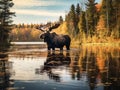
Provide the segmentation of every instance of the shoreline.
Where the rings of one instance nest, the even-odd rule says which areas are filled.
[[[116,47],[120,47],[120,43],[75,43],[71,44],[71,47],[77,47],[75,48],[82,46],[105,46],[114,47],[112,46]]]

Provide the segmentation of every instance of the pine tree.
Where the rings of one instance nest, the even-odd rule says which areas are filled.
[[[81,44],[84,40],[86,34],[87,35],[86,20],[85,19],[85,12],[83,10],[80,15],[80,20],[78,24],[79,32],[79,38]]]
[[[1,41],[0,45],[0,49],[2,49],[4,47],[8,46],[10,44],[9,41],[9,37],[10,29],[11,31],[13,24],[12,26],[13,19],[12,21],[12,16],[16,14],[15,13],[10,11],[10,7],[11,9],[14,4],[12,1],[13,0],[1,0],[0,3],[0,43]]]
[[[69,12],[67,16],[66,14],[66,20],[67,24],[68,32],[71,36],[75,36],[76,22],[76,17],[75,6],[72,4]]]
[[[80,15],[82,10],[81,9],[79,3],[78,3],[76,7],[76,24],[77,24],[75,32],[77,36],[78,32],[79,34],[79,29],[78,24],[80,20]]]
[[[86,23],[85,16],[85,12],[83,10],[80,16],[79,26],[80,32],[83,32],[87,34]]]
[[[116,38],[120,38],[120,5],[119,0],[112,0],[112,4],[113,8],[112,13],[113,18],[112,18],[114,22],[112,22],[113,24],[113,28],[114,32],[113,30],[114,35],[112,35]]]
[[[71,5],[70,16],[72,22],[73,22],[75,28],[76,21],[76,18],[75,7],[74,5]]]
[[[88,23],[88,31],[86,31],[90,34],[91,38],[95,33],[96,28],[95,28],[97,24],[97,17],[96,13],[97,13],[96,7],[95,4],[96,6],[95,0],[88,0],[88,1],[87,5],[86,3],[87,9],[86,11],[87,15],[86,19]]]
[[[76,12],[75,6],[73,5],[72,4],[69,12],[67,16],[66,14],[66,19],[65,19],[67,23],[68,32],[70,35],[75,37],[76,36],[77,36],[79,30],[77,29],[79,29],[78,26],[78,22],[80,21],[76,21],[79,19],[76,19],[77,13],[78,13],[80,12]]]
[[[115,1],[113,0],[102,0],[102,5],[100,13],[101,12],[100,14],[103,18],[105,23],[105,27],[107,31],[106,36],[110,36],[112,31],[113,27],[115,27],[116,23],[115,25],[115,21],[113,24],[113,20],[115,20],[115,18],[114,13],[115,15],[114,10],[112,3]],[[119,3],[119,2],[118,1],[118,3]]]
[[[112,3],[113,0],[107,0],[106,3],[106,7],[107,13],[106,11],[107,15],[107,26],[108,32],[108,36],[110,36],[112,31],[115,24],[113,22],[114,18],[113,14],[114,16]]]
[[[59,22],[62,23],[63,23],[63,17],[61,15],[59,18]]]
[[[79,2],[76,7],[76,11],[77,15],[80,15],[81,10],[80,7]]]

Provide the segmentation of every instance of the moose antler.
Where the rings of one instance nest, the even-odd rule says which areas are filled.
[[[43,29],[43,25],[40,26],[35,28],[42,31],[43,32],[45,32],[45,29]]]
[[[47,26],[48,29],[48,31],[53,31],[51,30],[57,28],[61,25],[58,23],[55,24],[50,27],[48,27],[48,25],[43,25],[45,26],[42,25],[36,28],[37,29],[42,31],[43,32],[47,31],[46,28]]]
[[[49,28],[49,31],[52,31],[52,29],[58,28],[60,25],[61,24],[57,23],[55,24]]]

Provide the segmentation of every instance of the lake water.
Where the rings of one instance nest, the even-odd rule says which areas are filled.
[[[0,52],[0,90],[119,90],[120,88],[120,47],[110,46],[111,47],[98,45],[93,45],[91,46],[82,46],[79,48],[73,48],[72,47],[70,51],[63,50],[65,51],[61,52],[57,50],[54,52],[48,52],[46,48],[47,47],[37,48],[30,48],[30,47],[22,49],[22,48],[17,49],[13,49],[12,51],[4,53]]]

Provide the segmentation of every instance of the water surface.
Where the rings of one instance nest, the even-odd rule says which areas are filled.
[[[63,90],[61,89],[68,90],[119,90],[120,86],[120,48],[118,47],[97,46],[96,45],[94,46],[82,46],[79,48],[73,48],[72,47],[70,51],[66,51],[60,52],[61,51],[57,50],[54,52],[49,52],[44,48],[39,48],[35,49],[29,48],[16,50],[9,52],[5,53],[1,53],[0,56],[1,60],[0,61],[0,90]]]

